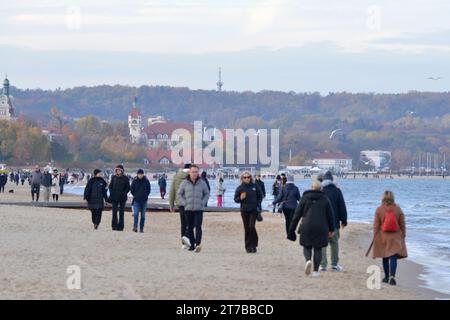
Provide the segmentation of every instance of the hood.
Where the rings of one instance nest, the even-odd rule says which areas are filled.
[[[331,180],[324,180],[321,184],[322,188],[325,187],[332,185],[334,186],[335,185],[333,181]]]
[[[295,188],[295,184],[292,182],[287,182],[284,187],[286,188],[286,190],[294,189]]]
[[[310,200],[317,200],[323,197],[324,195],[322,191],[308,190],[303,193],[303,197],[304,197]]]

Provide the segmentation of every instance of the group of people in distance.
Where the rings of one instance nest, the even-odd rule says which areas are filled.
[[[317,277],[323,272],[328,270],[327,248],[330,244],[332,271],[339,272],[344,269],[339,264],[339,247],[340,229],[347,227],[347,209],[341,190],[334,184],[332,172],[327,172],[313,181],[310,189],[301,194],[291,175],[284,178],[272,203],[279,206],[285,216],[286,238],[296,242],[298,233],[305,260],[305,274]],[[124,230],[124,210],[128,192],[133,195],[134,231],[143,232],[148,198],[151,190],[150,183],[145,176],[143,170],[139,169],[130,186],[122,165],[115,167],[115,174],[108,185],[104,179],[100,170],[95,170],[85,189],[84,196],[92,213],[92,221],[96,230],[100,224],[104,201],[112,203],[112,229],[119,231]],[[182,248],[199,253],[202,248],[202,231],[203,213],[210,196],[210,187],[201,176],[197,164],[188,164],[174,175],[169,191],[169,206],[171,212],[179,211]],[[406,234],[405,220],[403,212],[395,202],[393,192],[385,191],[382,198],[382,204],[376,209],[374,223],[373,258],[382,258],[385,275],[383,282],[396,285],[395,277],[398,259],[407,257],[405,238]],[[261,220],[262,201],[266,194],[264,183],[258,174],[255,180],[250,172],[245,171],[240,176],[240,183],[234,194],[234,201],[240,205],[240,211],[244,228],[244,245],[247,253],[256,253],[258,246],[258,234],[256,228],[256,221]],[[224,194],[223,179],[216,188],[218,200]]]

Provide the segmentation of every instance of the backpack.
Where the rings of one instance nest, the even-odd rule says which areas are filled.
[[[394,206],[386,206],[384,207],[386,211],[386,212],[384,220],[381,227],[382,231],[387,232],[395,232],[399,231],[399,227],[395,213]]]

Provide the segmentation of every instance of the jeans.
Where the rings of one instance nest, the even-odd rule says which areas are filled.
[[[113,201],[112,204],[112,230],[121,231],[123,231],[124,227],[124,213],[125,205],[126,201]],[[119,214],[119,216],[116,215]]]
[[[306,261],[308,261],[312,259],[313,251],[314,251],[313,265],[314,271],[318,271],[322,258],[322,249],[324,248],[314,247],[314,248],[310,246],[305,246],[304,249],[304,256]]]
[[[185,214],[187,222],[188,236],[190,240],[191,244],[191,248],[193,248],[195,243],[195,247],[201,244],[202,236],[202,227],[203,215],[203,211],[185,211]],[[195,230],[195,235],[194,232],[194,228]]]
[[[394,256],[387,257],[382,259],[384,272],[386,278],[389,278],[389,276],[395,277],[397,266],[397,259],[398,259],[396,255],[392,255]]]
[[[241,215],[244,227],[245,237],[245,247],[247,251],[249,250],[256,249],[258,245],[258,235],[255,227],[256,221],[257,212],[253,212],[241,212]]]
[[[102,216],[102,210],[104,209],[91,209],[91,215],[92,221],[95,226],[98,226],[100,224]]]
[[[283,208],[283,212],[285,217],[285,222],[286,234],[288,235],[291,222],[292,222],[293,214],[294,216],[295,209],[293,209]]]
[[[329,245],[331,252],[331,266],[337,266],[339,261],[339,242],[340,234],[339,229],[335,229],[335,234],[333,237],[329,238]],[[322,256],[321,267],[326,268],[328,264],[327,257],[327,247],[323,247],[325,248],[322,248]]]
[[[147,201],[139,202],[135,201],[133,205],[134,221],[134,229],[137,229],[139,220],[139,212],[140,214],[140,220],[139,227],[141,232],[144,230],[145,218],[146,215]]]
[[[33,184],[31,187],[31,193],[33,202],[35,199],[35,194],[36,196],[36,201],[40,200],[39,199],[40,191],[40,185],[38,184]]]
[[[181,237],[186,236],[188,236],[187,224],[187,220],[184,208],[184,206],[179,206],[179,212],[181,227]]]

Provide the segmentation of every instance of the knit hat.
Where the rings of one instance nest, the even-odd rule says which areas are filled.
[[[333,176],[331,172],[329,171],[327,171],[324,175],[323,179],[325,180],[329,180],[333,181]]]
[[[93,176],[95,176],[99,173],[102,172],[100,169],[94,169],[93,174]]]
[[[191,164],[190,163],[186,163],[185,165],[184,163],[184,169],[190,169],[191,168]]]
[[[318,174],[317,179],[319,182],[323,182],[324,178],[324,174],[323,173],[319,173],[321,174]]]
[[[119,169],[123,171],[121,172],[124,172],[124,168],[123,165],[120,164],[116,166],[115,170]]]
[[[291,175],[287,177],[287,182],[294,182],[294,176]]]
[[[138,169],[137,172],[137,174],[144,174],[144,173],[143,169]]]

